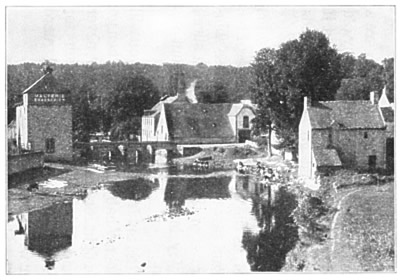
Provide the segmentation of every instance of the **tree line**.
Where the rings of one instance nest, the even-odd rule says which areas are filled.
[[[349,53],[340,53],[332,46],[324,33],[313,30],[307,30],[296,39],[282,43],[278,49],[265,48],[258,51],[252,64],[253,74],[250,86],[254,101],[258,105],[253,125],[255,135],[266,134],[270,136],[273,129],[281,141],[277,148],[284,148],[291,151],[296,155],[298,147],[298,128],[303,109],[303,100],[306,95],[314,102],[318,101],[339,100],[368,100],[371,90],[379,94],[386,85],[389,102],[393,102],[394,96],[394,58],[383,59],[382,65],[366,57],[364,53],[356,57]],[[267,143],[271,143],[270,138]]]
[[[369,59],[363,53],[357,57],[349,53],[339,53],[324,33],[313,30],[306,30],[296,39],[282,43],[278,49],[266,48],[259,50],[250,66],[246,67],[220,66],[208,66],[203,63],[192,65],[166,63],[162,65],[144,64],[140,63],[128,64],[121,62],[108,62],[104,64],[55,64],[47,61],[41,64],[27,63],[7,66],[7,93],[8,123],[15,118],[15,104],[21,101],[21,93],[41,76],[41,70],[44,64],[50,64],[55,70],[53,74],[61,84],[70,90],[72,94],[74,140],[87,141],[90,133],[99,131],[110,132],[113,139],[118,140],[127,139],[130,134],[140,134],[140,119],[144,110],[150,108],[166,95],[172,96],[177,93],[179,82],[187,84],[197,79],[195,91],[197,100],[202,103],[214,103],[237,102],[243,99],[251,99],[257,105],[255,118],[253,124],[253,135],[269,134],[274,130],[281,143],[278,148],[284,148],[297,153],[298,128],[303,108],[303,96],[309,96],[313,101],[369,99],[370,91],[380,92],[386,85],[389,101],[394,102],[394,58],[384,59],[381,64]]]
[[[47,61],[41,64],[33,63],[26,63],[15,65],[7,65],[7,81],[8,123],[15,119],[15,105],[22,100],[21,93],[41,76],[44,65],[51,65],[54,70],[53,74],[59,83],[70,90],[72,95],[74,140],[87,141],[90,133],[101,131],[110,132],[113,139],[120,140],[128,138],[130,134],[140,134],[140,119],[145,109],[149,109],[159,101],[165,95],[173,96],[177,93],[179,79],[183,79],[182,83],[188,85],[192,81],[197,80],[195,91],[198,101],[204,103],[217,103],[238,102],[242,99],[250,99],[251,95],[248,89],[248,84],[252,75],[251,67],[213,66],[208,66],[202,63],[196,65],[176,64],[166,63],[162,65],[142,64],[143,63],[127,64],[120,62],[108,62],[104,64],[93,63],[89,65],[73,64],[57,64]]]

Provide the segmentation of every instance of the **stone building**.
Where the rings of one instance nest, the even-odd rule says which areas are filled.
[[[324,173],[339,168],[361,168],[366,169],[387,168],[387,149],[386,151],[387,128],[379,105],[375,103],[373,94],[370,101],[336,101],[316,102],[311,105],[310,101],[306,96],[304,99],[304,108],[299,127],[299,176],[305,179],[316,180],[316,171]]]
[[[72,148],[72,113],[71,96],[70,91],[60,86],[52,74],[52,69],[48,66],[44,71],[44,75],[35,82],[22,93],[23,97],[23,102],[17,106],[16,110],[17,136],[17,145],[23,149],[33,151],[44,151],[46,160],[71,160],[73,151]]]
[[[386,163],[387,161],[386,168],[390,171],[394,171],[394,144],[395,126],[394,122],[395,116],[394,108],[395,108],[393,103],[389,103],[388,99],[386,95],[386,88],[384,88],[381,96],[378,103],[384,121],[386,126]]]
[[[145,110],[142,120],[142,136],[141,138],[143,142],[152,141],[172,141],[179,144],[203,144],[234,143],[242,143],[250,139],[251,129],[251,121],[255,116],[253,107],[250,101],[243,101],[237,104],[226,103],[216,104],[209,104],[195,103],[187,96],[187,92],[184,88],[180,87],[176,96],[163,98],[154,107],[149,110]]]

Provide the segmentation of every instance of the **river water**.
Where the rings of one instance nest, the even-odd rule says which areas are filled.
[[[225,273],[244,273],[254,271],[279,271],[283,266],[287,252],[294,247],[297,237],[297,231],[289,214],[296,205],[294,196],[284,188],[275,189],[263,186],[250,176],[239,176],[231,172],[187,175],[170,175],[166,172],[160,172],[147,178],[116,182],[110,182],[95,190],[90,190],[85,198],[57,204],[47,208],[9,217],[7,228],[7,269],[9,273]]]

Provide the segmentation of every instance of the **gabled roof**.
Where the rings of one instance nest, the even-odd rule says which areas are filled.
[[[244,104],[240,104],[240,103],[238,104],[233,104],[231,109],[229,113],[227,114],[230,116],[235,116],[240,112],[243,107]]]
[[[59,93],[61,92],[66,93],[69,91],[66,89],[61,87],[55,78],[52,74],[48,72],[41,77],[35,82],[33,84],[23,91],[23,94],[28,93]]]
[[[151,110],[155,110],[157,111],[161,110],[161,104],[180,103],[191,103],[190,99],[187,97],[181,94],[177,94],[176,96],[163,97],[157,104],[153,106]]]
[[[252,106],[244,103],[238,103],[236,104],[232,104],[232,107],[229,113],[227,114],[230,116],[237,116],[243,108],[248,108],[252,110],[254,113],[254,110]]]
[[[394,121],[394,110],[390,107],[382,107],[384,108],[380,108],[385,122],[388,123],[393,123]]]
[[[381,129],[385,127],[385,124],[380,114],[378,105],[372,104],[368,101],[328,101],[324,102],[319,102],[308,108],[310,119],[312,129],[324,129],[329,128],[334,124],[343,129]]]
[[[164,104],[169,134],[174,138],[199,138],[197,139],[206,138],[234,138],[234,132],[229,121],[228,114],[232,106],[231,104],[205,104],[172,103],[168,104]]]
[[[331,166],[329,167],[336,166],[342,166],[342,163],[335,149],[327,149],[315,148],[317,149],[313,149],[314,156],[318,167],[327,166]]]
[[[390,107],[390,103],[387,96],[386,91],[386,85],[382,91],[382,94],[378,102],[378,105],[381,107]]]

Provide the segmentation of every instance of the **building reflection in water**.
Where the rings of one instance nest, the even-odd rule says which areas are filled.
[[[185,199],[221,199],[230,198],[229,184],[231,180],[231,177],[225,176],[219,177],[207,177],[201,178],[179,177],[172,177],[168,178],[165,189],[164,200],[171,211],[180,211],[185,204]]]
[[[157,180],[152,181],[147,179],[142,178],[138,178],[133,180],[118,181],[113,183],[108,186],[108,190],[112,193],[111,194],[124,200],[135,200],[137,201],[146,199],[152,192],[156,188],[160,185]]]
[[[280,271],[285,262],[286,255],[295,245],[298,239],[297,229],[291,216],[290,215],[297,205],[295,196],[284,187],[267,186],[260,183],[254,178],[250,176],[237,176],[237,191],[243,198],[252,202],[252,214],[256,217],[258,225],[260,229],[258,233],[244,230],[242,240],[243,247],[247,252],[247,259],[252,271]]]
[[[66,249],[72,245],[73,223],[73,213],[72,202],[66,203],[58,203],[44,209],[37,210],[27,213],[27,226],[20,220],[25,216],[17,216],[19,225],[18,234],[22,234],[22,228],[25,228],[25,244],[31,252],[35,252],[45,259],[45,267],[50,270],[54,268],[56,261],[54,257],[56,253]]]

